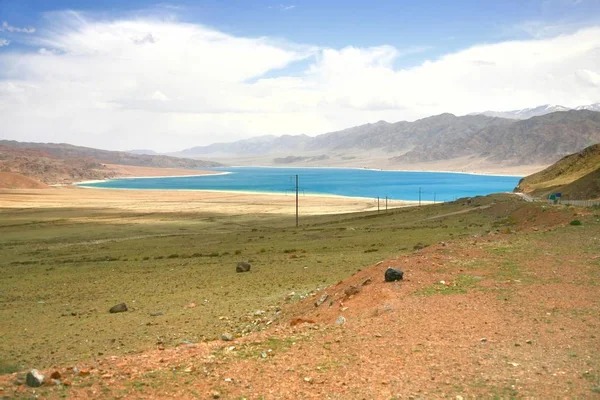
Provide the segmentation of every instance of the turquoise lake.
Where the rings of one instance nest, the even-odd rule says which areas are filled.
[[[458,198],[502,192],[512,191],[519,181],[520,177],[478,175],[455,173],[386,171],[359,169],[329,168],[278,168],[256,167],[226,167],[211,169],[229,174],[181,177],[141,178],[116,179],[100,182],[79,184],[82,186],[100,188],[136,189],[189,190],[215,190],[290,193],[294,193],[295,183],[295,175],[299,176],[300,194],[322,194],[372,198],[380,197],[401,200],[418,200],[420,187],[422,201],[441,201],[450,201]]]

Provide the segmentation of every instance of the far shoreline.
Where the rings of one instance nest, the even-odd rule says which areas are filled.
[[[312,166],[260,166],[258,165],[254,166],[241,165],[237,166],[218,167],[221,168],[260,168],[289,169],[334,169],[357,170],[365,170],[379,172],[384,172],[431,173],[460,174],[466,175],[485,176],[511,177],[522,178],[526,175],[520,174],[492,173],[478,172],[453,171],[451,170],[417,170],[395,169],[390,169],[359,167]]]

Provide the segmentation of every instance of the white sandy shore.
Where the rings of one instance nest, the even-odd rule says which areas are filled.
[[[459,174],[467,175],[486,176],[522,177],[524,176],[521,174],[491,173],[479,172],[467,172],[447,170],[418,170],[396,169],[382,169],[372,168],[352,167],[320,166],[273,166],[266,165],[262,166],[232,166],[228,168],[262,168],[285,169],[336,169],[359,170],[365,170],[383,172],[393,172],[426,173],[436,173]]]

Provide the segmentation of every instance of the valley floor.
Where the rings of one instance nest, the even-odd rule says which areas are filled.
[[[57,189],[8,194],[0,191],[1,301],[2,338],[0,345],[0,398],[124,398],[321,399],[460,398],[485,397],[592,398],[600,393],[600,214],[597,210],[529,203],[511,195],[496,195],[422,207],[399,208],[389,212],[306,216],[299,229],[290,226],[293,215],[206,212],[198,203],[180,211],[168,210],[169,200],[155,195],[160,207],[151,209],[151,199],[131,198],[131,205],[110,198],[110,190]],[[35,389],[23,385],[23,370],[38,367],[47,376],[58,370],[61,381]],[[67,191],[91,197],[92,203],[60,204],[44,193],[61,198]],[[386,283],[382,278],[388,266],[404,270],[404,281]],[[236,274],[234,266],[241,258],[253,264],[250,273]],[[127,313],[109,314],[107,309],[123,300],[131,307]],[[233,341],[219,341],[222,333],[232,333]]]

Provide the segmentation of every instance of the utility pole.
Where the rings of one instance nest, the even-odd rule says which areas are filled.
[[[378,212],[379,214],[380,210],[380,197],[378,196],[377,198]]]
[[[298,205],[299,196],[298,195],[299,191],[298,180],[298,175],[295,176],[296,186],[296,227],[300,226],[299,225],[298,210],[299,210]]]
[[[387,214],[388,208],[388,196],[386,196],[385,199],[385,208]]]
[[[419,187],[419,206],[421,206],[421,187]]]

